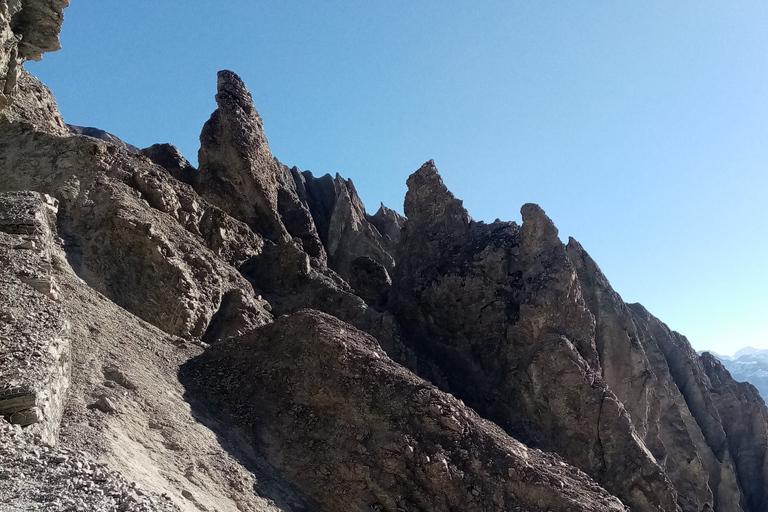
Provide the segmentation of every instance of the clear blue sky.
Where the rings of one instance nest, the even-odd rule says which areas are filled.
[[[26,67],[52,88],[67,123],[101,127],[138,146],[170,141],[195,162],[200,129],[214,108],[215,72],[226,67],[240,73],[252,92],[274,154],[288,165],[351,177],[370,212],[381,202],[402,212],[406,176],[433,157],[448,187],[460,198],[476,220],[519,220],[519,207],[528,201],[540,204],[555,222],[565,240],[572,235],[585,246],[626,301],[640,302],[675,329],[687,335],[695,347],[728,354],[746,345],[768,348],[768,11],[768,1],[675,1],[618,2],[614,1],[386,1],[291,2],[167,0],[160,2],[73,1],[65,13],[62,50]]]

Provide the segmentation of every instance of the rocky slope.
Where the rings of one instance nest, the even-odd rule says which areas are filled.
[[[202,129],[198,170],[168,143],[139,150],[102,131],[66,126],[48,89],[19,67],[56,47],[63,1],[0,1],[0,72],[6,81],[0,104],[0,471],[0,510],[443,511],[514,511],[763,512],[768,505],[768,410],[752,386],[737,383],[708,353],[699,357],[685,340],[637,304],[626,304],[576,240],[563,244],[553,223],[538,205],[523,205],[523,222],[476,223],[442,181],[432,160],[409,177],[403,217],[383,206],[368,216],[350,180],[288,168],[273,157],[251,95],[236,73],[219,72],[215,111]]]

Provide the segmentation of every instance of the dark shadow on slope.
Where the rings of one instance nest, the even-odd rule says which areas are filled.
[[[262,457],[253,450],[248,434],[235,425],[236,423],[216,404],[206,402],[193,377],[194,371],[198,370],[203,356],[197,356],[180,367],[178,377],[185,390],[183,397],[190,406],[193,417],[216,434],[220,446],[257,478],[253,488],[256,495],[273,501],[276,506],[287,512],[321,512],[322,508],[312,500],[304,495],[297,487],[290,482]]]

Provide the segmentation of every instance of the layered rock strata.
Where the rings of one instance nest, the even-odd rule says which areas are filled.
[[[57,207],[55,199],[33,192],[11,192],[0,195],[0,305],[0,415],[12,424],[28,427],[29,431],[40,435],[47,442],[55,442],[63,412],[66,392],[70,383],[70,326],[60,304],[58,277],[64,254],[56,240],[55,222]]]

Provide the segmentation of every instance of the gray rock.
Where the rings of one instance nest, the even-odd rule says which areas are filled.
[[[250,92],[233,72],[218,73],[217,109],[202,130],[199,172],[170,144],[137,150],[101,130],[73,129],[97,138],[76,136],[65,126],[51,93],[20,65],[56,47],[64,0],[0,0],[0,203],[0,458],[3,462],[0,510],[88,510],[165,511],[182,507],[253,512],[299,510],[530,510],[630,510],[644,512],[764,512],[768,503],[768,410],[752,386],[737,383],[710,355],[696,356],[688,342],[639,305],[626,305],[581,246],[573,239],[564,247],[554,224],[537,204],[522,206],[523,224],[474,222],[443,182],[431,160],[409,178],[403,217],[384,207],[368,216],[350,180],[287,168],[273,158]],[[126,483],[128,478],[170,494],[160,496]]]
[[[129,390],[134,390],[138,389],[137,385],[130,380],[124,373],[117,368],[113,366],[108,366],[103,369],[104,378],[109,381],[113,382]]]
[[[768,412],[762,399],[754,386],[748,383],[736,382],[721,363],[707,353],[701,355],[701,362],[711,384],[710,395],[722,421],[723,428],[726,435],[728,449],[732,455],[745,504],[744,509],[752,511],[763,510],[768,506],[768,444]]]
[[[27,60],[40,60],[43,53],[60,49],[58,37],[63,19],[62,11],[69,4],[69,0],[42,0],[12,1],[0,1],[0,64],[0,111],[12,103],[18,90],[20,76],[23,72],[22,65]]]
[[[117,411],[116,407],[112,400],[108,396],[103,395],[94,403],[89,406],[91,408],[96,409],[102,412],[107,413],[113,413]]]
[[[251,94],[237,75],[230,71],[219,71],[218,78],[217,109],[206,123],[200,136],[201,146],[198,157],[199,167],[195,182],[195,189],[207,200],[241,221],[245,222],[257,232],[276,243],[284,242],[293,237],[300,238],[307,254],[325,261],[325,254],[310,213],[299,199],[290,172],[273,159],[263,128],[263,122],[253,104]]]
[[[349,283],[358,295],[370,305],[378,310],[383,310],[387,304],[389,292],[392,282],[386,268],[375,260],[367,256],[361,256],[352,260],[350,264],[349,275]]]
[[[391,295],[393,310],[403,326],[405,343],[417,354],[415,369],[524,442],[556,452],[638,510],[677,510],[676,491],[643,442],[639,439],[625,409],[601,377],[594,337],[594,319],[585,305],[575,271],[551,221],[536,204],[522,207],[523,227],[510,223],[473,223],[461,203],[446,188],[430,160],[409,178],[404,208],[407,220],[398,254]]]
[[[729,372],[736,381],[744,382],[748,382],[756,387],[761,396],[765,400],[768,395],[768,350],[760,350],[751,348],[747,348],[736,352],[733,357],[725,356],[709,351],[710,354],[718,359]]]
[[[377,211],[373,216],[367,215],[368,221],[373,224],[382,236],[382,245],[390,254],[394,254],[397,246],[399,244],[403,227],[405,223],[405,218],[393,210],[386,207],[382,203]]]
[[[137,154],[141,151],[136,146],[126,143],[116,136],[101,129],[93,127],[86,127],[68,124],[66,126],[71,135],[82,136],[87,136],[108,142],[125,150],[131,153]]]
[[[194,183],[195,175],[197,171],[180,152],[176,147],[170,144],[155,144],[147,148],[140,150],[140,153],[167,170],[176,179],[190,185]]]
[[[351,180],[345,180],[338,175],[334,178],[327,174],[317,179],[308,170],[301,174],[295,167],[291,172],[296,185],[299,198],[305,201],[312,214],[313,219],[328,256],[328,265],[346,280],[350,280],[352,261],[360,257],[369,257],[390,272],[394,269],[395,262],[393,256],[384,249],[382,235],[368,220],[364,207]]]
[[[242,338],[219,344],[185,367],[180,376],[190,390],[206,398],[210,404],[245,431],[256,447],[262,438],[275,441],[269,461],[296,482],[323,510],[356,511],[371,509],[436,511],[464,510],[624,511],[628,509],[579,471],[562,462],[557,456],[530,449],[508,436],[455,399],[392,362],[374,339],[331,316],[307,309],[279,320]]]

